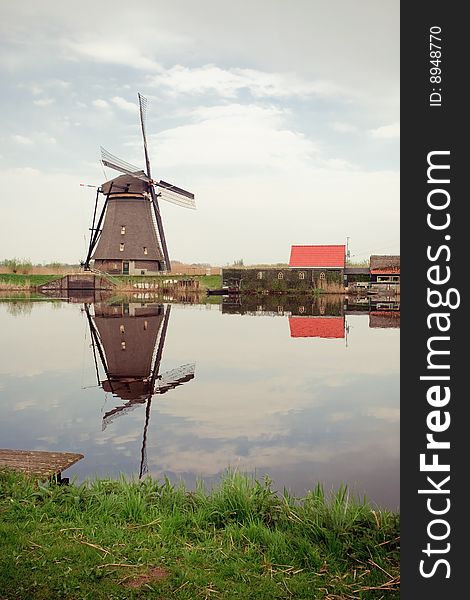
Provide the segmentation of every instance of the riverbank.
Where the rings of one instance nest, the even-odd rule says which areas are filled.
[[[108,276],[109,280],[116,286],[116,291],[123,292],[135,292],[141,289],[135,285],[144,283],[154,287],[158,284],[161,288],[164,281],[172,280],[173,281],[188,279],[194,280],[199,282],[199,290],[204,292],[207,289],[221,286],[221,275],[195,275],[191,276],[173,275],[160,275],[158,276]],[[7,274],[0,274],[0,291],[35,291],[41,285],[61,278],[63,275],[40,275],[32,274],[26,275],[9,273]]]
[[[399,598],[399,516],[374,509],[366,504],[352,501],[344,489],[328,500],[319,487],[300,501],[274,493],[268,482],[259,483],[243,475],[230,473],[211,491],[190,491],[151,479],[135,482],[101,480],[80,485],[37,485],[17,474],[2,472],[0,476],[0,537],[2,541],[0,560],[0,597],[7,599],[92,599],[143,598],[192,600],[197,599],[302,599],[311,598],[329,600]]]

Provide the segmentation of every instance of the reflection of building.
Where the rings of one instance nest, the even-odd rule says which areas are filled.
[[[323,294],[317,296],[309,297],[304,295],[300,296],[286,295],[264,295],[260,296],[256,295],[232,295],[223,297],[222,302],[222,312],[229,314],[279,315],[320,316],[322,315],[339,316],[343,314],[343,298],[339,295],[331,295]]]
[[[289,317],[289,324],[291,337],[295,338],[300,337],[339,338],[345,338],[345,317],[317,317],[311,316],[309,317]]]
[[[381,311],[369,311],[369,328],[400,328],[400,311],[388,311],[385,310]]]
[[[223,314],[234,314],[258,316],[288,316],[291,337],[345,338],[348,328],[345,319],[346,315],[370,315],[369,326],[373,328],[380,327],[400,328],[400,306],[399,297],[392,294],[388,297],[380,296],[367,296],[353,295],[349,296],[321,294],[317,296],[268,295],[232,295],[223,297],[221,307]]]
[[[146,411],[140,472],[141,477],[146,471],[146,438],[152,397],[156,394],[162,394],[194,378],[194,364],[187,364],[162,374],[159,372],[169,320],[171,307],[160,304],[126,303],[112,304],[96,303],[93,316],[89,305],[85,305],[92,338],[92,345],[98,381],[105,391],[110,392],[116,397],[126,401],[123,405],[117,406],[104,414],[103,421],[103,429],[117,417],[125,414],[139,405],[146,404]],[[98,356],[107,378],[99,381]]]

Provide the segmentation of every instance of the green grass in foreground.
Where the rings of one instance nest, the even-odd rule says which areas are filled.
[[[399,522],[397,515],[373,510],[365,504],[353,502],[343,489],[328,501],[319,487],[300,501],[274,494],[268,482],[260,483],[240,474],[228,474],[214,490],[205,493],[201,486],[194,492],[150,479],[134,482],[100,480],[78,486],[37,485],[16,474],[2,472],[0,476],[0,538],[3,542],[0,557],[0,598],[5,599],[101,599],[154,598],[160,600],[235,599],[398,599]]]

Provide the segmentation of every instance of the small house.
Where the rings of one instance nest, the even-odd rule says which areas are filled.
[[[372,288],[388,291],[398,291],[400,286],[400,255],[371,255],[370,260],[370,283]]]

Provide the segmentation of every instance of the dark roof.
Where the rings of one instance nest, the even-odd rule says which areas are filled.
[[[111,195],[122,193],[137,193],[141,194],[144,192],[148,191],[148,183],[131,175],[124,174],[108,181],[101,185],[101,190],[104,194],[108,194],[111,188]],[[144,174],[143,171],[138,173]]]
[[[395,272],[400,270],[400,255],[371,255],[370,260],[370,269],[372,273],[375,270],[390,270],[391,272]]]
[[[289,317],[289,322],[291,337],[309,337],[332,338],[344,338],[345,334],[344,328],[345,322],[344,317]]]
[[[345,264],[345,245],[305,245],[303,246],[292,246],[289,265],[291,267],[320,268],[325,267],[344,268]]]

